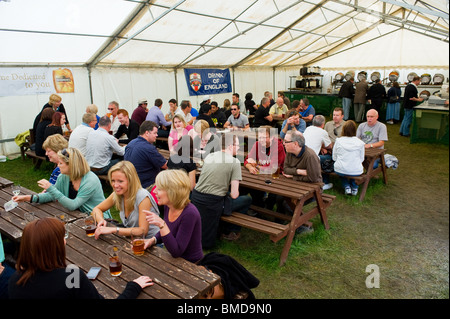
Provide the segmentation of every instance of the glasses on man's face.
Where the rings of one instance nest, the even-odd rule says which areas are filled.
[[[112,111],[113,110],[115,109],[113,108],[108,108],[108,110]]]
[[[231,111],[237,111],[237,108],[231,108]]]
[[[286,144],[292,143],[294,141],[288,141],[284,140],[283,143]]]

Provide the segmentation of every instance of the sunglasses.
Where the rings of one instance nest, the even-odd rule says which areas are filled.
[[[112,110],[111,111],[115,109],[113,108],[108,108],[108,110]]]
[[[231,108],[232,111],[236,111],[238,109],[236,108]]]
[[[67,158],[65,159],[69,159],[70,156],[66,148],[64,148],[61,152],[61,154],[65,157]]]

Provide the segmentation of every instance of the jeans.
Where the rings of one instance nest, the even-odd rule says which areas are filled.
[[[410,126],[412,122],[413,113],[413,109],[404,109],[404,117],[402,123],[401,122],[400,133],[401,135],[406,136],[410,135]]]
[[[336,172],[340,177],[342,185],[345,188],[349,187],[353,190],[356,189],[356,190],[358,189],[358,185],[356,184],[355,179],[353,179],[345,177],[346,176],[360,176],[358,175],[351,175],[343,174]]]
[[[319,156],[321,165],[322,167],[322,164],[325,160],[332,159],[332,156],[328,154],[322,155],[321,153]],[[328,184],[329,182],[329,174],[324,174],[326,173],[322,174],[323,183]]]
[[[398,102],[394,103],[388,103],[387,106],[386,116],[386,120],[397,120],[397,122],[400,118],[400,103]]]
[[[96,171],[92,171],[97,175],[107,175],[110,168],[120,161],[120,159],[112,159],[108,165],[104,167],[99,170]]]
[[[350,98],[343,97],[342,100],[342,105],[344,112],[344,120],[348,120],[349,119],[349,115],[352,101]]]
[[[234,212],[239,212],[243,214],[247,213],[249,208],[252,203],[252,199],[249,195],[245,195],[243,196],[239,196],[235,199],[231,199],[231,211]],[[223,227],[224,231],[224,233],[234,232],[238,232],[241,230],[241,226],[229,223],[224,223]]]

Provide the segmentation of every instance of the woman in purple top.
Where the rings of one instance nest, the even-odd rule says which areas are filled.
[[[190,187],[190,180],[187,174],[184,170],[166,170],[160,172],[157,176],[155,182],[156,185],[155,192],[159,205],[164,205],[164,220],[155,214],[149,211],[145,211],[147,220],[149,224],[158,226],[160,230],[156,236],[146,240],[145,248],[163,242],[166,248],[173,257],[181,257],[189,261],[194,263],[203,258],[203,254],[201,240],[201,219],[200,214],[195,206],[189,201]]]

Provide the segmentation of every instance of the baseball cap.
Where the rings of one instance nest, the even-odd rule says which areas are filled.
[[[143,98],[139,100],[138,103],[139,104],[143,104],[147,103],[147,99],[145,98]]]

